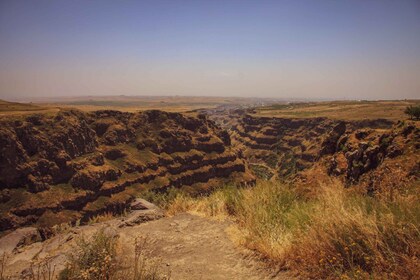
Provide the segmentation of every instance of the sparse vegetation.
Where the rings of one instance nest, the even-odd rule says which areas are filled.
[[[7,279],[5,275],[5,272],[7,264],[7,257],[6,253],[3,253],[1,257],[0,258],[0,280],[5,280]]]
[[[326,117],[332,119],[357,120],[372,119],[377,119],[379,118],[397,120],[404,118],[404,111],[407,106],[419,107],[419,100],[402,100],[400,101],[339,101],[317,102],[307,102],[284,104],[278,104],[256,108],[256,115],[263,116],[290,118],[303,118]]]
[[[317,279],[414,279],[419,277],[420,235],[420,199],[415,194],[401,194],[391,200],[380,198],[372,198],[344,188],[339,182],[321,187],[317,197],[307,198],[291,187],[279,183],[259,182],[255,188],[239,189],[226,188],[218,191],[209,196],[197,200],[183,195],[176,198],[169,210],[171,214],[181,211],[199,212],[209,216],[232,216],[237,223],[240,243],[258,252],[267,258],[297,272],[302,276]]]
[[[147,238],[141,236],[135,240],[134,247],[134,259],[128,260],[120,251],[118,240],[118,236],[111,234],[103,228],[94,234],[91,238],[87,239],[83,237],[78,240],[77,245],[74,249],[74,253],[69,256],[69,261],[66,268],[59,274],[59,279],[64,280],[87,279],[91,280],[96,279],[121,279],[144,280],[164,280],[171,279],[167,272],[165,275],[161,269],[161,265],[159,259],[148,259],[145,254],[145,250],[147,246]]]
[[[162,208],[166,208],[173,203],[171,202],[185,192],[183,192],[180,189],[172,187],[165,192],[157,192],[149,189],[143,192],[141,192],[140,196],[146,200],[157,205]]]
[[[91,225],[96,223],[108,221],[114,219],[117,215],[113,213],[108,211],[108,212],[103,213],[92,217],[88,220],[87,224]],[[123,216],[126,214],[124,213],[121,215]]]
[[[270,170],[269,168],[263,165],[259,164],[251,164],[250,167],[251,169],[257,177],[262,179],[267,180],[271,179],[274,174]]]
[[[116,237],[105,233],[105,229],[101,229],[89,239],[82,237],[78,240],[74,253],[69,256],[69,263],[66,269],[60,273],[60,279],[112,279],[116,274],[119,268],[117,256],[117,242]]]
[[[30,267],[26,270],[24,275],[21,275],[20,279],[35,280],[53,280],[57,279],[56,266],[51,263],[52,257],[48,257],[39,261],[35,261],[31,263]],[[0,258],[0,280],[6,280],[17,279],[7,274],[9,265],[9,260],[10,254],[3,253]]]

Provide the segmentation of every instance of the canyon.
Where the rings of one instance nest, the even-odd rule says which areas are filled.
[[[98,111],[87,113],[75,110],[63,110],[54,115],[38,114],[3,120],[0,131],[0,167],[1,209],[0,230],[3,231],[34,224],[48,234],[48,229],[57,224],[83,222],[94,216],[108,212],[116,214],[123,212],[138,193],[144,191],[167,192],[169,188],[183,189],[193,193],[208,193],[218,185],[233,182],[240,184],[252,184],[255,180],[243,158],[231,147],[229,134],[218,127],[204,115],[189,116],[178,113],[169,113],[155,110],[138,113],[130,113],[114,111]]]
[[[63,109],[56,113],[34,114],[9,117],[1,119],[0,140],[0,192],[1,209],[0,228],[2,232],[34,224],[48,235],[52,226],[64,223],[85,223],[92,217],[109,212],[116,214],[123,213],[134,198],[147,192],[166,193],[173,189],[181,190],[194,195],[204,195],[224,184],[251,185],[255,183],[256,178],[292,182],[296,185],[304,185],[309,190],[321,181],[335,178],[340,180],[348,186],[358,186],[370,195],[388,185],[409,184],[418,180],[420,165],[419,153],[420,143],[419,124],[413,121],[394,121],[386,119],[364,120],[337,120],[326,118],[294,118],[263,117],[256,115],[253,109],[223,108],[217,111],[201,110],[185,113],[172,113],[155,110],[133,113],[108,110],[85,112],[77,110]]]
[[[304,197],[315,197],[321,185],[336,181],[367,196],[393,195],[394,190],[403,190],[418,184],[420,173],[420,125],[417,121],[381,118],[360,120],[319,117],[296,118],[260,115],[253,108],[223,105],[215,109],[196,109],[181,113],[152,110],[133,112],[110,110],[84,111],[66,108],[52,111],[2,116],[0,120],[0,252],[8,255],[14,276],[23,277],[34,261],[50,260],[58,268],[65,268],[66,258],[78,236],[91,235],[94,230],[105,227],[129,244],[137,233],[152,235],[155,240],[153,246],[171,267],[176,279],[182,279],[191,273],[194,277],[215,276],[207,279],[224,279],[228,275],[240,277],[250,275],[256,279],[295,279],[290,275],[276,272],[272,273],[257,260],[252,252],[239,253],[228,237],[230,221],[220,222],[189,214],[169,215],[144,199],[163,204],[157,198],[169,200],[180,194],[199,198],[207,196],[224,186],[251,187],[258,181],[282,182],[292,186]],[[210,262],[206,268],[188,269],[183,262],[207,262],[207,259],[223,260],[223,271],[216,275],[213,271],[222,265],[219,261]],[[213,251],[212,247],[229,248],[223,254]],[[245,255],[253,256],[245,261],[240,258]],[[182,254],[182,247],[193,254]],[[101,221],[101,217],[107,217],[107,221]],[[177,225],[183,225],[181,233]]]

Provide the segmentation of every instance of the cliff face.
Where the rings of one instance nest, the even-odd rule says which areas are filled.
[[[293,119],[260,117],[244,114],[236,114],[236,120],[222,121],[225,126],[230,125],[233,144],[239,148],[247,159],[258,176],[265,178],[278,178],[282,180],[292,180],[296,184],[305,185],[309,188],[319,182],[333,178],[338,178],[349,186],[359,185],[369,193],[373,193],[387,185],[400,185],[409,184],[419,179],[420,154],[420,128],[418,122],[405,121],[396,123],[385,120],[343,121],[320,118]]]
[[[0,230],[4,230],[30,224],[48,227],[63,222],[73,222],[79,219],[83,221],[94,215],[108,211],[121,212],[139,191],[150,190],[162,192],[171,187],[185,188],[194,193],[206,192],[217,185],[231,181],[238,183],[249,183],[254,181],[254,177],[248,172],[245,162],[231,147],[229,134],[219,128],[203,115],[194,116],[158,111],[148,111],[141,113],[126,113],[114,111],[98,111],[91,113],[67,110],[54,115],[35,115],[1,121],[0,136],[0,195],[1,207]]]
[[[385,120],[361,121],[341,121],[321,118],[292,119],[259,117],[236,111],[214,117],[221,126],[230,131],[222,129],[204,115],[190,115],[152,110],[141,113],[129,113],[114,111],[99,111],[88,113],[71,110],[65,110],[53,115],[33,115],[26,117],[11,117],[0,121],[0,231],[32,224],[47,227],[64,222],[87,221],[90,217],[106,212],[120,213],[124,211],[133,198],[146,191],[165,193],[171,188],[179,188],[194,194],[207,193],[217,186],[231,182],[238,184],[252,183],[255,179],[254,175],[266,179],[274,178],[290,181],[310,189],[320,182],[337,178],[349,186],[361,186],[366,192],[373,194],[384,188],[400,186],[418,180],[420,170],[420,128],[418,122],[401,122],[395,123]]]

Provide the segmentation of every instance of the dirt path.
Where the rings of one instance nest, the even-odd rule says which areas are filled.
[[[171,217],[164,217],[160,219],[143,223],[127,225],[127,221],[134,221],[142,211],[138,211],[127,217],[91,225],[76,227],[43,242],[37,242],[21,247],[17,245],[22,236],[32,232],[31,228],[21,229],[20,233],[15,233],[0,239],[0,251],[5,251],[9,255],[6,273],[16,279],[25,274],[32,263],[42,262],[46,258],[50,259],[51,265],[56,267],[57,272],[64,268],[68,254],[73,250],[76,240],[82,235],[87,237],[92,236],[98,229],[105,228],[114,235],[119,235],[118,239],[124,256],[131,257],[134,253],[134,242],[137,237],[147,237],[148,243],[148,256],[160,258],[165,269],[170,271],[171,279],[175,280],[226,279],[245,279],[249,280],[266,279],[292,279],[283,273],[278,274],[273,273],[254,257],[245,250],[234,245],[227,233],[230,223],[215,220],[184,213]]]
[[[152,243],[154,248],[153,255],[161,257],[164,263],[170,267],[171,273],[171,279],[177,280],[186,279],[257,279],[289,279],[284,274],[280,275],[270,275],[267,269],[263,268],[262,264],[250,257],[246,258],[242,249],[236,247],[229,238],[225,230],[229,227],[229,223],[212,220],[185,213],[172,217],[168,217],[141,225],[123,232],[127,235],[120,237],[132,239],[137,235],[147,236]]]

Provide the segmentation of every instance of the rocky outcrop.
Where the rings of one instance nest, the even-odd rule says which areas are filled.
[[[31,227],[27,227],[16,230],[9,234],[1,238],[0,239],[0,255],[6,254],[9,255],[14,252],[20,247],[24,247],[33,243],[42,241],[41,236],[37,228]]]
[[[110,160],[115,160],[119,158],[122,158],[126,156],[126,153],[118,149],[110,149],[105,152],[105,158],[109,159]]]
[[[329,173],[337,176],[345,174],[346,182],[352,184],[357,183],[362,175],[376,169],[386,161],[398,160],[398,158],[404,156],[409,159],[407,163],[413,159],[418,161],[418,139],[419,129],[413,124],[406,124],[402,122],[387,130],[363,129],[358,129],[352,132],[348,132],[346,137],[341,139],[339,144],[342,148],[333,155],[329,169]],[[401,164],[400,168],[404,166],[406,164]],[[340,161],[342,167],[339,169]],[[343,160],[346,160],[344,165]]]
[[[161,191],[172,187],[181,188],[188,186],[189,190],[198,183],[212,184],[213,180],[218,178],[244,183],[237,174],[249,173],[246,163],[231,146],[230,135],[203,115],[186,115],[153,110],[140,113],[130,113],[107,110],[85,113],[74,110],[64,110],[54,115],[32,115],[23,120],[10,118],[1,120],[0,135],[0,200],[4,205],[1,210],[0,231],[30,225],[46,228],[58,223],[74,223],[78,220],[85,221],[94,216],[107,212],[119,213],[129,206],[130,202],[144,190]],[[255,179],[249,174],[242,177],[251,182]],[[198,184],[195,192],[201,192]]]
[[[235,141],[235,144],[241,143],[244,155],[252,164],[259,166],[263,165],[268,167],[270,173],[276,174],[275,178],[287,178],[306,168],[319,158],[321,150],[328,153],[331,146],[335,152],[338,139],[343,132],[343,124],[323,118],[303,119],[292,119],[278,118],[256,117],[248,115],[239,118],[238,123],[232,126],[232,137]]]
[[[274,178],[301,183],[309,186],[312,182],[321,181],[325,178],[337,177],[349,186],[356,185],[371,185],[374,180],[376,185],[384,181],[379,175],[388,173],[390,177],[400,178],[402,173],[407,181],[415,180],[420,160],[418,151],[420,147],[419,123],[407,121],[396,123],[387,119],[346,121],[335,120],[324,118],[286,118],[264,117],[249,114],[250,110],[220,112],[214,119],[224,126],[231,129],[232,145],[236,147],[252,166],[257,166],[256,175],[261,174],[261,178],[267,177],[266,174],[274,174]],[[389,170],[384,172],[385,165]]]
[[[332,128],[332,129],[328,134],[323,141],[321,145],[320,156],[322,156],[328,154],[332,154],[336,152],[338,148],[337,146],[339,138],[345,133],[346,129],[346,125],[344,122],[340,122]]]
[[[1,121],[0,140],[2,149],[0,159],[0,187],[5,188],[14,188],[21,187],[26,185],[35,192],[47,189],[47,184],[55,184],[61,181],[65,181],[72,172],[72,167],[67,165],[67,161],[95,150],[97,146],[96,133],[88,126],[88,118],[85,114],[75,111],[64,111],[51,118],[43,115],[37,115],[34,121],[30,116],[27,122],[18,121],[14,122]]]

